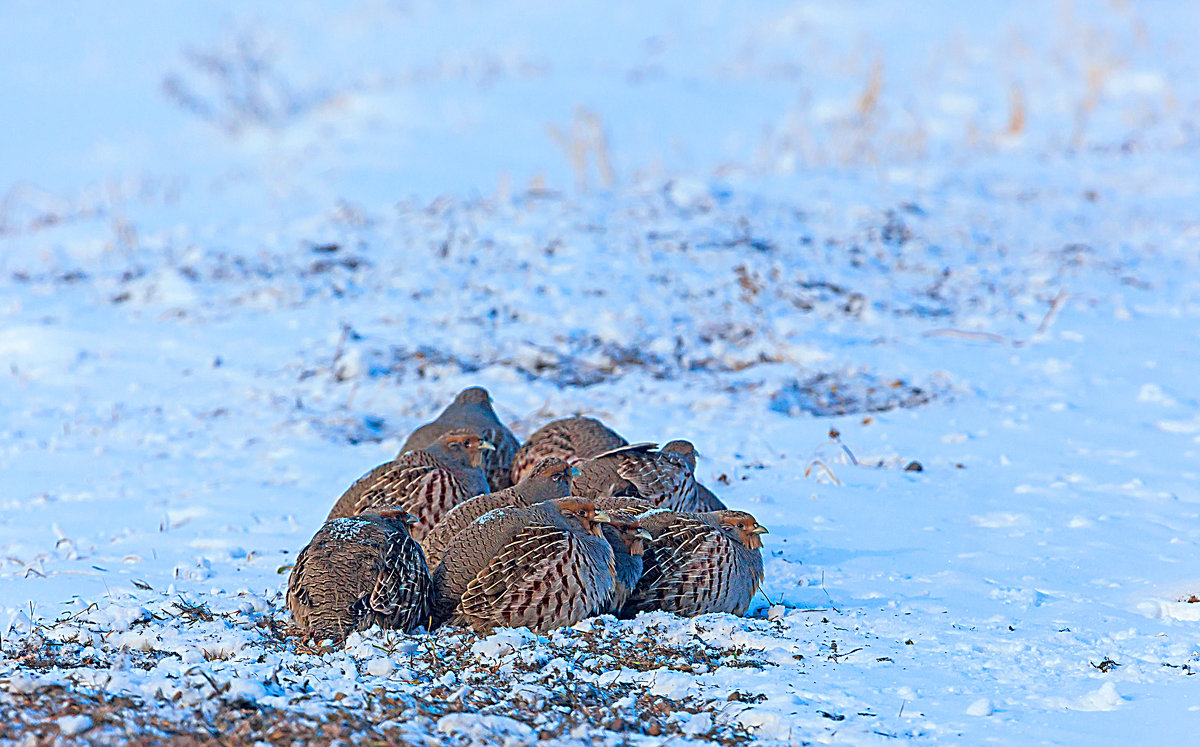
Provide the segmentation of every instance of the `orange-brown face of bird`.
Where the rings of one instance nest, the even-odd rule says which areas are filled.
[[[718,513],[722,524],[734,530],[742,543],[751,550],[763,548],[761,535],[768,533],[767,528],[759,524],[753,516],[745,512],[739,511],[722,511]]]
[[[439,440],[448,453],[463,460],[473,467],[477,467],[481,464],[483,451],[494,450],[494,445],[475,434],[458,430],[442,436]]]
[[[407,526],[410,527],[418,523],[419,519],[412,514],[402,509],[396,508],[377,510],[377,514],[383,518],[398,520]]]
[[[553,501],[564,516],[576,519],[580,524],[585,532],[603,539],[602,524],[611,523],[611,519],[607,513],[597,510],[593,502],[587,499],[572,496]]]
[[[551,457],[540,461],[526,479],[533,478],[546,479],[569,486],[572,476],[579,471],[562,459]]]
[[[631,556],[642,556],[645,548],[645,541],[652,538],[651,534],[641,527],[637,519],[627,515],[613,514],[611,523],[618,531],[621,539]]]

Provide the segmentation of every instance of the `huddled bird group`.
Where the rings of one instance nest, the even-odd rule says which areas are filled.
[[[376,625],[408,631],[457,623],[484,633],[496,627],[526,626],[539,633],[602,613],[631,617],[642,611],[663,610],[687,617],[712,612],[744,613],[763,579],[762,534],[768,531],[746,512],[730,510],[695,478],[696,450],[688,441],[631,444],[595,418],[578,416],[547,423],[521,445],[495,414],[488,391],[474,386],[461,392],[438,418],[412,432],[396,458],[366,473],[336,501],[325,523],[298,556],[288,582],[287,601],[296,625],[312,640],[343,640],[349,633]]]

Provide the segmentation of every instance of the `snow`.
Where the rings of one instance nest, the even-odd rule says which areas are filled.
[[[65,736],[73,736],[87,730],[92,726],[92,718],[81,715],[76,716],[64,716],[56,719],[60,735]]]
[[[459,733],[468,736],[473,744],[487,744],[516,745],[527,744],[534,736],[533,730],[528,726],[514,719],[502,716],[471,716],[464,714],[453,714],[442,717],[437,724],[437,731],[447,733]]]
[[[990,700],[986,698],[980,698],[972,703],[966,710],[967,715],[981,717],[991,716],[995,711],[994,706]]]
[[[340,540],[353,540],[357,539],[364,529],[370,525],[370,522],[352,517],[344,517],[329,521],[325,527],[331,539]]]
[[[425,743],[702,743],[745,737],[769,743],[1108,743],[1192,741],[1195,673],[1200,665],[1200,468],[1200,250],[1198,8],[1182,3],[931,3],[915,14],[905,2],[587,3],[515,11],[509,4],[349,1],[331,6],[220,2],[193,10],[138,3],[47,12],[39,3],[8,2],[0,12],[6,139],[0,157],[0,742],[8,724],[49,723],[80,739],[114,739],[113,724],[40,705],[57,692],[134,696],[153,717],[211,723],[217,710],[254,702],[297,723],[369,713],[393,739]],[[344,649],[306,648],[281,635],[287,569],[350,482],[396,453],[405,436],[471,384],[489,387],[501,416],[523,437],[549,419],[579,412],[596,415],[634,442],[694,441],[704,484],[766,525],[765,583],[747,617],[600,619],[542,637],[525,631],[354,634]]]

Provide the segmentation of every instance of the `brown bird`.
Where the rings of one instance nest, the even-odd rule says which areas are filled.
[[[710,490],[702,484],[697,481],[697,495],[696,512],[706,512],[723,510],[727,510],[727,506]]]
[[[415,522],[415,518],[403,511],[385,510],[349,518],[338,518],[326,522],[297,557],[288,582],[287,603],[295,623],[310,639],[342,641],[351,632],[375,625],[407,631],[429,624],[433,601],[433,585],[421,548],[411,537],[407,525]]]
[[[457,429],[445,433],[426,449],[403,454],[395,460],[379,466],[356,481],[338,500],[329,514],[330,519],[355,515],[386,506],[400,507],[417,517],[419,521],[411,530],[414,540],[421,541],[447,510],[471,497],[488,492],[486,477],[480,466],[482,454],[493,446],[468,429]]]
[[[653,443],[640,443],[611,450],[580,462],[577,466],[581,473],[572,480],[572,494],[593,498],[604,496],[626,496],[640,499],[654,506],[673,510],[690,511],[698,508],[698,489],[693,472],[694,458],[690,464],[686,456],[666,449],[657,449]],[[681,442],[671,442],[671,446],[678,449]]]
[[[643,574],[621,614],[629,618],[641,611],[663,610],[687,617],[713,612],[744,613],[763,579],[762,543],[760,535],[768,532],[749,513],[728,510],[694,514],[652,510],[639,516],[640,525],[653,536],[645,545]]]
[[[499,420],[493,408],[493,402],[487,390],[481,387],[470,387],[459,393],[451,404],[434,420],[417,428],[408,438],[400,450],[400,455],[413,451],[425,449],[444,434],[453,429],[466,428],[495,446],[495,450],[484,455],[483,466],[491,491],[501,490],[512,485],[511,470],[513,459],[520,444],[509,429]]]
[[[613,550],[615,567],[613,592],[600,612],[604,614],[616,614],[620,612],[635,588],[643,572],[643,561],[644,543],[653,537],[640,524],[635,514],[624,510],[612,510],[605,508],[604,512],[609,515],[611,522],[602,526],[603,533]]]
[[[590,501],[570,496],[529,506],[496,509],[482,516],[456,535],[433,574],[436,593],[434,621],[450,620],[482,632],[501,626],[526,626],[539,633],[565,625],[571,625],[597,612],[613,593],[615,562],[612,548],[604,538],[601,526],[609,518]]]
[[[684,509],[696,512],[706,512],[720,510],[726,510],[727,506],[710,490],[696,480],[697,491],[695,505]],[[697,453],[693,444],[685,440],[675,440],[664,445],[661,450],[678,454],[687,462],[694,478],[696,466]]]
[[[628,444],[626,440],[598,420],[589,417],[578,416],[550,422],[535,431],[517,451],[513,462],[512,479],[518,483],[542,458],[557,457],[573,464],[579,461]]]
[[[512,506],[522,507],[568,495],[572,473],[576,471],[563,460],[551,457],[543,460],[516,485],[497,492],[477,496],[455,506],[440,519],[431,532],[427,533],[422,541],[430,568],[436,568],[446,548],[458,533],[482,515],[494,509]]]

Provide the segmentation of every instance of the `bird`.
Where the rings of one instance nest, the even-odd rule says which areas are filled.
[[[512,486],[511,470],[513,459],[520,444],[512,433],[498,418],[493,407],[493,402],[487,390],[481,387],[471,387],[461,391],[436,419],[419,427],[407,438],[398,455],[426,448],[448,431],[459,428],[466,428],[495,446],[495,450],[485,455],[483,466],[491,492]]]
[[[644,550],[642,576],[621,613],[623,617],[632,617],[640,611],[661,610],[688,617],[715,612],[724,612],[740,615],[745,612],[763,579],[762,543],[761,535],[768,532],[750,513],[728,510],[700,513],[682,513],[653,509],[638,516],[640,525],[652,535]]]
[[[477,496],[455,506],[441,518],[431,531],[424,536],[422,543],[430,568],[436,568],[446,548],[458,532],[465,528],[482,515],[494,509],[512,506],[527,506],[547,500],[566,497],[569,493],[571,476],[577,471],[561,459],[551,457],[542,460],[520,481],[513,486],[496,492]]]
[[[447,510],[471,497],[489,492],[488,484],[481,466],[481,455],[494,447],[468,429],[456,429],[443,434],[424,450],[405,453],[393,461],[378,466],[356,481],[338,500],[330,512],[328,519],[357,515],[382,506],[400,507],[416,516],[418,521],[411,531],[413,538],[420,542]]]
[[[697,481],[697,491],[696,506],[695,510],[698,512],[706,512],[722,510],[728,510],[726,504],[722,501],[710,490],[702,484]]]
[[[638,583],[643,572],[643,560],[644,544],[646,540],[652,539],[652,535],[640,526],[639,520],[633,512],[623,509],[610,509],[606,507],[602,509],[610,518],[610,522],[602,526],[603,535],[613,549],[615,567],[613,592],[600,611],[604,614],[618,614],[625,604]],[[597,507],[602,505],[598,500]]]
[[[690,463],[687,456],[665,448],[659,450],[654,443],[638,443],[605,452],[576,464],[581,473],[572,480],[572,494],[592,498],[604,496],[626,496],[639,498],[655,507],[692,512],[699,508],[698,489],[693,473],[694,457]],[[680,444],[691,446],[688,442],[675,441],[668,444],[674,449],[682,448]]]
[[[590,417],[578,416],[550,422],[535,431],[517,451],[512,465],[512,480],[518,483],[541,459],[554,456],[573,464],[578,461],[629,444],[624,438],[598,420]]]
[[[295,623],[309,639],[343,641],[349,633],[376,625],[408,631],[429,624],[433,601],[433,585],[422,550],[409,534],[409,527],[417,518],[401,510],[381,510],[377,512],[327,521],[298,555],[288,582],[287,603]]]
[[[590,501],[571,496],[528,506],[496,509],[483,515],[455,536],[433,574],[436,593],[434,624],[448,620],[483,633],[497,627],[527,626],[537,634],[577,622],[596,613],[614,593],[615,556],[600,527],[610,519]]]
[[[698,512],[705,512],[719,510],[726,510],[727,506],[710,490],[697,480],[696,482],[697,492],[694,505],[687,510]],[[661,450],[678,454],[687,462],[694,478],[696,464],[697,453],[693,444],[685,440],[674,440],[663,446]]]

